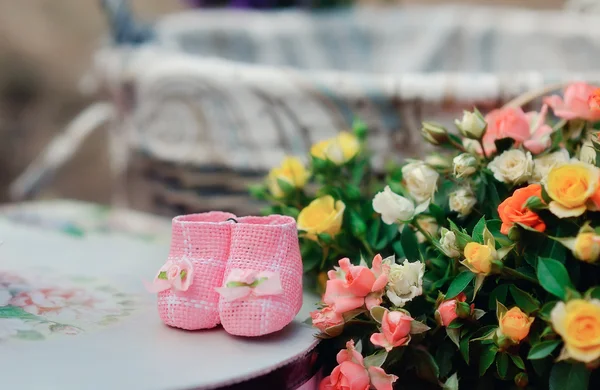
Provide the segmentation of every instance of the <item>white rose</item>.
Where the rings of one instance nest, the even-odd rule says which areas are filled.
[[[437,172],[425,163],[421,161],[418,161],[407,164],[402,168],[403,182],[408,191],[415,201],[420,204],[429,201],[433,196],[437,188],[437,183],[439,176]]]
[[[449,199],[449,206],[451,210],[459,213],[460,215],[465,216],[471,213],[472,209],[477,202],[473,192],[469,189],[462,188],[450,194]]]
[[[568,151],[565,149],[561,149],[557,151],[534,159],[534,167],[532,175],[529,181],[530,184],[537,183],[541,183],[548,174],[552,168],[558,165],[563,163],[567,163],[570,159]]]
[[[451,168],[451,161],[449,158],[439,154],[436,153],[428,155],[425,159],[425,163],[429,165],[430,166],[435,167],[441,169],[446,169]]]
[[[592,142],[593,141],[586,141],[582,144],[581,149],[579,155],[579,159],[580,161],[588,163],[594,165],[596,164],[596,151]]]
[[[402,307],[414,298],[422,294],[422,286],[424,273],[425,271],[423,262],[415,262],[411,263],[405,260],[402,265],[398,264],[391,264],[388,279],[386,295],[395,306]]]
[[[484,118],[477,112],[464,111],[463,114],[462,120],[455,120],[455,124],[463,136],[472,139],[480,139],[483,135],[487,125]]]
[[[426,232],[432,237],[437,237],[438,233],[439,226],[436,219],[428,216],[424,216],[417,219],[417,223],[420,228]],[[416,231],[416,235],[419,243],[422,243],[426,241],[426,237],[420,231]]]
[[[441,247],[446,255],[451,258],[457,258],[461,256],[461,253],[456,243],[456,237],[455,233],[445,228],[442,228],[440,242]]]
[[[472,154],[468,153],[463,153],[453,158],[453,172],[455,177],[458,178],[468,177],[477,171],[477,160]]]
[[[504,152],[500,155],[496,157],[488,164],[488,168],[494,173],[494,176],[498,181],[515,185],[526,182],[532,175],[534,165],[531,153],[522,151],[517,149],[512,149]]]
[[[412,201],[393,192],[388,185],[383,191],[376,194],[372,202],[373,209],[381,215],[383,222],[389,225],[393,224],[399,221],[410,221],[413,217],[415,213],[415,209]]]

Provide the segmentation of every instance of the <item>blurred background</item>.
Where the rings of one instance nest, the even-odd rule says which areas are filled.
[[[7,186],[43,149],[54,136],[80,111],[94,100],[95,96],[81,94],[82,77],[89,70],[93,53],[109,33],[109,23],[97,0],[0,0],[0,168],[0,202],[8,201]],[[95,132],[76,153],[74,160],[65,166],[39,196],[43,198],[72,198],[108,204],[111,194],[106,132]],[[565,0],[465,0],[459,1],[407,0],[396,2],[402,5],[427,5],[435,3],[455,3],[491,6],[508,6],[535,9],[561,9],[565,7]],[[151,21],[163,15],[180,11],[193,4],[218,5],[199,1],[151,0],[131,0],[131,7],[139,20]],[[392,1],[363,0],[359,2],[375,6],[389,5]],[[234,6],[245,7],[252,2],[237,1]],[[261,2],[254,4],[269,7],[277,3]],[[328,6],[332,5],[326,2],[312,4],[318,6]],[[291,4],[282,2],[285,7]]]

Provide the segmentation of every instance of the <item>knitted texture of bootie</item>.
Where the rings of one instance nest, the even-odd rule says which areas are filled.
[[[220,323],[218,307],[219,295],[215,288],[221,285],[230,251],[231,231],[234,215],[223,212],[210,212],[175,217],[172,221],[172,235],[170,251],[167,262],[159,271],[153,283],[154,291],[158,292],[158,309],[160,318],[167,325],[188,330],[206,329],[214,327]]]
[[[295,219],[277,214],[265,217],[243,217],[231,226],[231,247],[222,286],[217,289],[221,295],[219,303],[219,312],[223,328],[232,335],[245,336],[260,336],[280,330],[292,321],[302,307],[302,279],[303,271]]]

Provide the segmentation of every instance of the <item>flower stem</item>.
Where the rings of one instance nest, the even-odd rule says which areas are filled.
[[[483,155],[486,161],[489,161],[489,158],[485,149],[484,145],[482,141],[482,139],[478,139],[478,142],[481,147]]]
[[[457,149],[462,152],[466,152],[466,150],[464,146],[455,142],[452,138],[450,138],[450,142],[452,146],[453,146]]]
[[[518,278],[529,281],[530,282],[539,285],[539,283],[537,279],[528,276],[520,273],[516,270],[512,268],[506,266],[502,268],[503,273],[509,276],[516,278]]]
[[[323,270],[325,266],[326,261],[328,257],[330,247],[328,246],[324,246],[323,248],[322,246],[323,252],[322,259],[320,267],[320,270]]]
[[[371,258],[375,255],[373,250],[369,244],[364,237],[361,237],[360,240],[363,245],[364,245],[365,249]]]

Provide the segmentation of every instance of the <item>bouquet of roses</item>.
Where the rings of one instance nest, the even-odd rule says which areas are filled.
[[[332,139],[316,143],[311,150],[310,172],[298,159],[290,157],[270,172],[265,185],[252,188],[253,195],[273,203],[267,211],[296,216],[305,270],[315,288],[323,293],[321,307],[310,316],[329,350],[338,352],[330,374],[321,382],[321,389],[392,389],[394,382],[401,388],[429,388],[462,389],[512,387],[543,389],[598,389],[600,357],[600,159],[600,91],[582,82],[569,85],[562,96],[546,96],[541,111],[525,113],[518,105],[510,105],[483,115],[478,111],[464,113],[454,132],[434,123],[423,123],[422,136],[440,150],[423,160],[410,160],[399,166],[390,163],[385,177],[373,173],[367,149],[368,130],[357,121],[353,133],[345,132]]]

